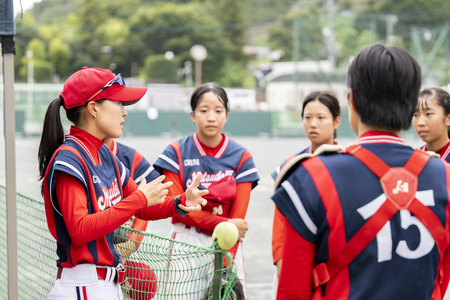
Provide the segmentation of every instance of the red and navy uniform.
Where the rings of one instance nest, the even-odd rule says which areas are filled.
[[[178,175],[184,189],[188,187],[196,176],[200,173],[204,176],[198,189],[208,189],[210,186],[225,178],[233,177],[237,185],[241,183],[251,183],[253,189],[257,184],[259,177],[251,154],[248,150],[226,136],[222,134],[223,138],[220,147],[214,156],[207,155],[208,150],[199,141],[196,133],[169,144],[154,164],[155,168],[161,173],[165,170],[167,170]],[[230,199],[220,199],[226,201],[215,201],[212,199],[208,200],[208,205],[203,210],[219,217],[227,217],[230,215],[231,203],[235,195]],[[209,231],[208,234],[212,233],[215,226],[220,222],[218,217],[218,222],[211,222],[205,226],[198,223],[192,225],[195,227]],[[172,219],[172,223],[184,223],[197,214],[191,214],[185,218],[179,218],[175,215]]]
[[[153,168],[153,167],[143,156],[142,154],[135,149],[115,141],[116,140],[111,140],[111,144],[110,148],[113,154],[117,157],[119,161],[123,163],[130,172],[130,176],[138,185],[141,181],[142,176],[146,178],[146,182],[149,183],[161,175]],[[148,221],[143,220],[136,217],[130,219],[130,223],[133,229],[136,229],[142,231],[146,231],[148,223]],[[140,242],[144,236],[140,234],[139,235],[131,236],[133,239]]]
[[[378,177],[359,160],[351,154],[327,154],[304,160],[281,184],[272,198],[280,211],[286,219],[286,241],[283,254],[283,262],[279,282],[277,299],[440,299],[445,292],[448,282],[448,267],[444,266],[441,273],[437,272],[441,264],[448,262],[449,256],[447,251],[442,261],[435,241],[425,226],[407,210],[400,210],[384,226],[362,252],[326,284],[314,292],[312,271],[318,264],[326,262],[332,257],[354,236],[370,217],[386,199]],[[449,215],[450,169],[437,158],[430,158],[419,175],[416,197],[435,214],[449,235]],[[358,139],[357,144],[375,154],[390,167],[403,167],[415,150],[406,145],[401,137],[385,132],[368,131]],[[321,172],[317,172],[317,166],[321,167]]]
[[[141,219],[154,220],[170,217],[176,213],[173,198],[167,197],[164,203],[147,207],[147,200],[144,194],[138,190],[135,182],[130,178],[128,169],[120,162],[116,160],[108,147],[100,140],[83,130],[72,126],[70,132],[65,141],[55,152],[48,166],[44,179],[44,196],[47,221],[50,232],[57,242],[58,267],[70,268],[82,263],[88,263],[107,266],[117,266],[120,261],[119,254],[114,246],[114,230],[127,221],[131,216],[135,215]],[[186,200],[181,198],[182,204]]]
[[[138,185],[140,182],[143,175],[146,179],[147,183],[152,181],[161,175],[153,168],[153,167],[143,156],[143,155],[134,149],[118,142],[112,140],[111,149],[112,153],[130,170],[130,175]]]
[[[437,151],[436,153],[439,154],[442,161],[445,161],[450,163],[450,140],[446,145]],[[425,145],[420,148],[421,149],[425,151],[429,151],[428,150],[426,147],[426,145]]]
[[[292,159],[296,156],[302,154],[307,153],[312,154],[312,146],[310,146],[295,154],[290,155],[283,163],[276,168],[274,172],[271,173],[271,176],[273,180],[275,180],[279,174],[283,166]]]
[[[274,213],[272,231],[272,255],[274,264],[282,258],[283,246],[285,241],[285,237],[284,230],[285,226],[284,224],[285,220],[275,205]],[[302,154],[307,153],[312,154],[312,147],[310,146],[295,154],[290,155],[281,165],[277,167],[271,175],[274,180],[276,179],[284,165],[296,156]]]

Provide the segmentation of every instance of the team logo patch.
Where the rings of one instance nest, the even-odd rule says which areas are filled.
[[[417,189],[418,182],[418,178],[412,174],[404,168],[391,168],[380,180],[383,189],[385,193],[387,198],[396,206],[400,209],[407,209],[411,203],[415,196]]]

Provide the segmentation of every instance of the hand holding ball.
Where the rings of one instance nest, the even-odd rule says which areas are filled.
[[[238,239],[238,230],[236,226],[232,223],[230,222],[220,222],[215,228],[212,235],[213,243],[216,239],[217,241],[220,249],[224,250],[228,250],[233,247],[236,243]]]

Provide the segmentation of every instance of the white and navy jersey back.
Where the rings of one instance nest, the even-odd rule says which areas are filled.
[[[169,145],[158,158],[154,165],[155,169],[162,173],[164,169],[180,175],[185,189],[189,186],[197,174],[201,173],[204,176],[198,189],[207,189],[211,183],[216,182],[227,176],[234,176],[236,183],[245,182],[252,182],[253,189],[257,184],[259,177],[251,155],[248,150],[224,135],[225,140],[221,149],[214,157],[206,155],[202,147],[195,134],[183,138]]]
[[[97,163],[89,149],[76,137],[68,134],[64,143],[58,148],[49,164],[47,174],[45,180],[51,201],[51,207],[46,206],[47,219],[50,231],[57,241],[57,252],[59,259],[57,263],[59,267],[69,267],[75,265],[84,254],[78,251],[89,251],[88,256],[93,257],[93,264],[103,260],[100,255],[114,256],[114,266],[120,262],[119,253],[114,250],[114,232],[106,233],[106,239],[102,238],[87,242],[87,247],[81,250],[77,247],[75,253],[72,252],[73,247],[71,238],[67,230],[63,216],[59,207],[55,192],[56,172],[64,172],[78,179],[85,187],[87,198],[87,208],[90,215],[107,209],[113,206],[123,199],[123,190],[129,179],[129,170],[120,162],[116,161],[115,157],[104,143],[100,148],[98,152],[99,163]],[[111,249],[108,254],[102,253],[96,249],[105,249],[105,247]],[[98,245],[100,244],[106,243],[108,245]]]
[[[281,184],[272,198],[281,212],[301,237],[316,246],[316,264],[327,262],[339,246],[349,241],[375,212],[386,199],[378,177],[359,160],[350,154],[325,154],[303,161]],[[324,286],[324,299],[430,299],[436,285],[440,260],[439,251],[433,238],[427,229],[410,211],[401,209],[390,219],[365,249],[349,264],[347,269]],[[418,180],[417,199],[432,210],[444,227],[448,230],[449,218],[449,200],[448,171],[443,163],[435,157],[431,157],[420,174]],[[372,152],[391,167],[403,167],[415,150],[405,144],[401,138],[375,136],[358,140],[358,144]],[[324,166],[324,171],[329,173],[330,181],[320,174],[312,175],[315,171],[307,166],[310,161]],[[326,199],[332,197],[331,206],[325,205]],[[335,186],[336,195],[332,194]]]

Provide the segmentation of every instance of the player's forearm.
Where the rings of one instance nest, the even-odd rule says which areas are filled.
[[[163,203],[146,207],[140,210],[136,213],[136,216],[144,220],[156,220],[163,219],[171,217],[176,214],[177,214],[177,212],[174,205],[174,198],[175,197],[171,196],[170,197],[166,197],[164,202]],[[186,203],[185,202],[185,201],[181,203],[182,204]]]
[[[206,211],[201,211],[197,212],[190,212],[187,216],[183,217],[179,216],[173,216],[173,221],[178,222],[201,229],[213,231],[216,225],[220,223],[220,222],[224,222],[229,220],[229,218],[218,216]]]
[[[229,218],[238,218],[245,219],[246,214],[248,207],[250,198],[250,194],[252,189],[252,183],[250,182],[241,182],[243,183],[238,183],[236,189],[236,196],[232,203],[231,209],[230,211]]]
[[[90,214],[86,205],[87,197],[83,185],[75,178],[65,173],[58,173],[55,191],[60,205],[61,211],[65,221],[66,227],[72,241],[76,245],[82,245],[88,242],[99,238],[114,230],[118,227],[123,224],[141,207],[146,205],[146,199],[142,192],[137,191],[108,209]]]
[[[283,247],[285,240],[285,218],[277,208],[275,205],[274,213],[272,231],[272,245],[273,263],[275,264],[278,260],[282,259]]]

